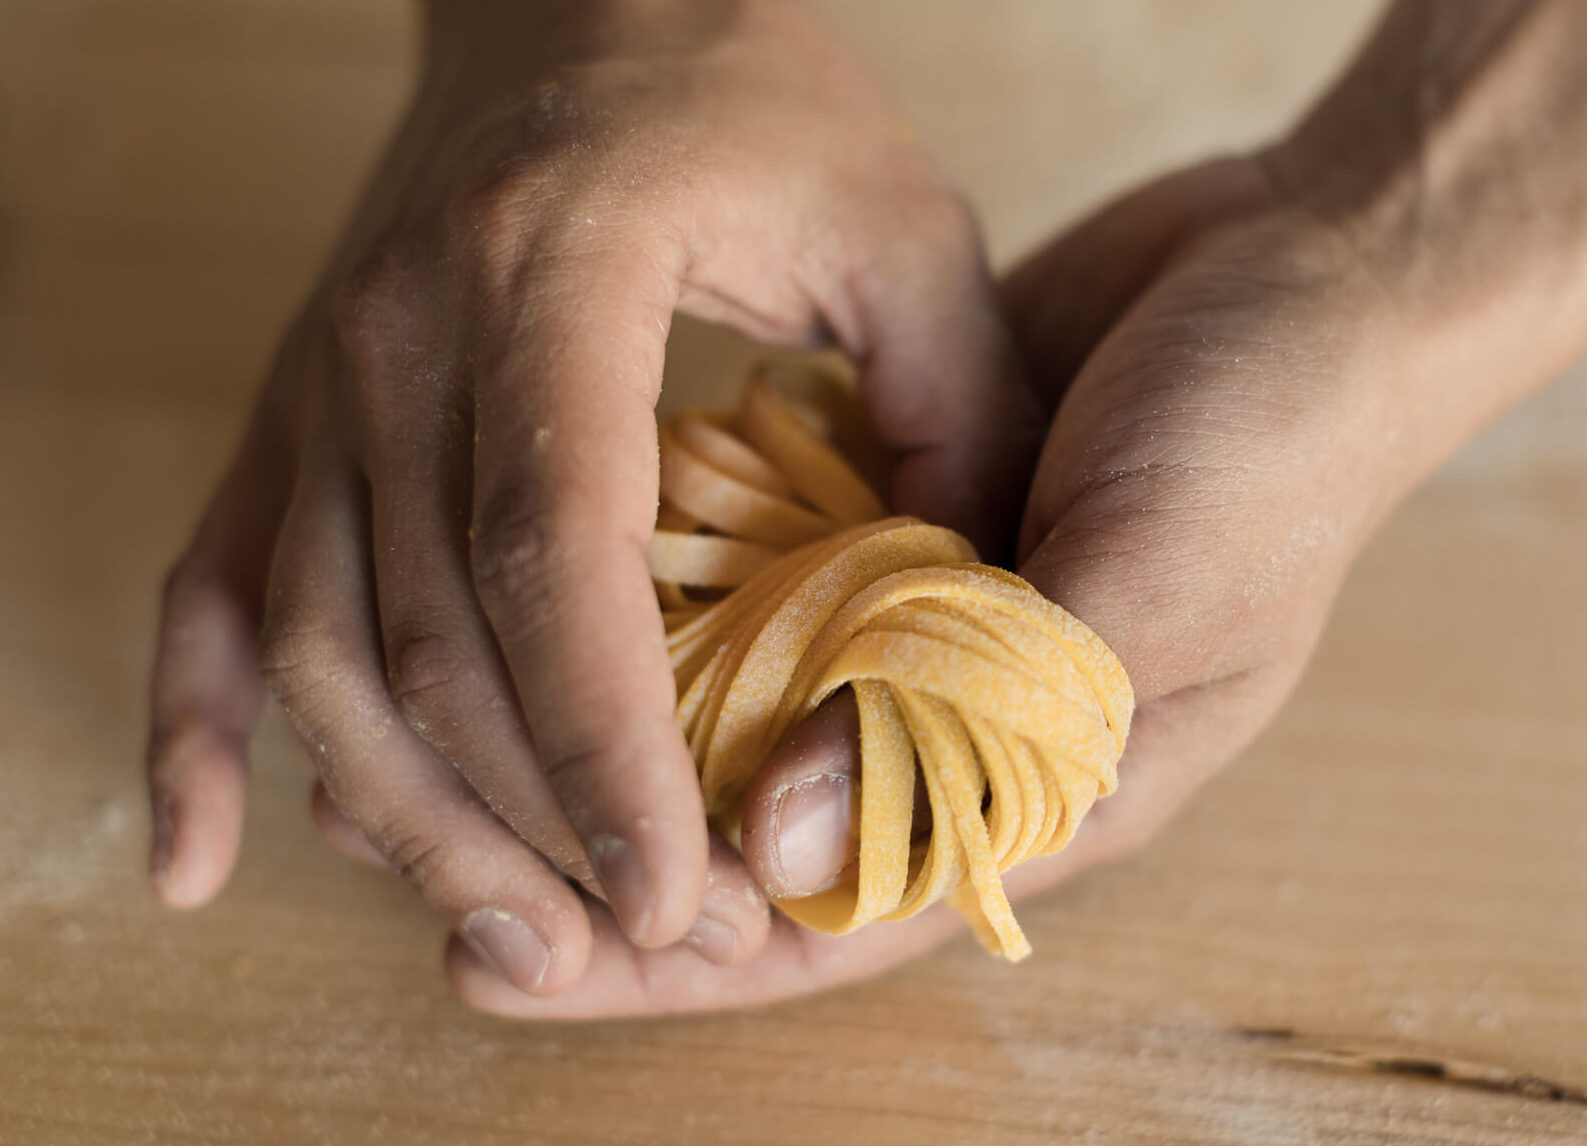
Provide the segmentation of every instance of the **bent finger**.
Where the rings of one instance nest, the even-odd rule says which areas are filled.
[[[472,795],[455,773],[400,719],[386,690],[366,547],[368,520],[361,481],[349,462],[318,446],[309,460],[282,530],[269,588],[261,658],[265,675],[314,758],[330,796],[367,840],[517,986],[532,993],[561,991],[581,977],[590,942],[587,919],[576,893]]]
[[[676,269],[640,243],[632,248],[607,247],[538,261],[531,271],[534,287],[508,303],[488,341],[497,349],[477,392],[474,580],[512,674],[542,766],[583,844],[607,899],[631,940],[649,946],[669,944],[684,936],[699,914],[707,866],[707,833],[695,766],[674,720],[675,689],[646,555],[659,495],[655,408],[666,332],[676,291]]]
[[[646,951],[627,942],[608,914],[598,909],[592,912],[594,940],[589,970],[581,984],[556,999],[536,999],[516,990],[456,939],[445,952],[446,971],[454,991],[470,1008],[505,1017],[544,1020],[576,1020],[659,1015],[753,1006],[814,992],[873,975],[926,950],[963,926],[950,912],[940,906],[904,922],[873,925],[848,937],[834,938],[807,931],[783,917],[777,917],[764,950],[755,959],[732,966],[717,966],[680,947]]]
[[[376,594],[390,693],[412,729],[446,759],[504,822],[563,873],[589,886],[594,882],[584,850],[538,764],[511,677],[475,593],[469,566],[468,514],[473,478],[471,471],[473,411],[463,386],[445,384],[452,367],[425,350],[430,340],[420,333],[409,340],[350,338],[349,362],[360,395],[364,465],[369,476]],[[414,420],[412,410],[417,402],[438,410],[436,415]]]
[[[835,937],[809,931],[781,916],[775,918],[765,948],[757,958],[732,966],[713,966],[682,949],[644,950],[627,943],[607,913],[597,907],[592,912],[593,948],[586,976],[576,987],[555,998],[533,998],[517,990],[455,938],[445,952],[446,971],[453,990],[465,1004],[484,1012],[510,1018],[565,1021],[702,1012],[760,1005],[819,992],[873,976],[921,954],[965,929],[962,920],[945,904],[940,903],[904,921],[871,924],[851,934]],[[1066,851],[1029,862],[1009,872],[1005,883],[1011,898],[1024,899],[1112,855],[1097,831],[1087,840],[1083,831]]]

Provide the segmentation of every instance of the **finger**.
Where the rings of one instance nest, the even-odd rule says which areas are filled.
[[[448,511],[447,504],[467,505],[468,476],[465,468],[459,484],[450,452],[440,455],[446,475],[427,488],[428,469],[417,467],[418,456],[403,459],[406,464],[386,467],[374,484],[373,504],[377,583],[390,690],[411,727],[453,764],[470,785],[518,835],[572,879],[592,881],[588,858],[544,772],[539,767],[513,684],[474,593],[468,569],[466,524]]]
[[[388,695],[381,665],[367,554],[368,521],[363,490],[352,467],[317,447],[308,458],[281,533],[268,592],[261,657],[265,675],[313,755],[329,794],[366,839],[520,989],[551,993],[577,982],[588,955],[589,925],[577,894],[474,798],[457,775],[401,721]]]
[[[526,280],[536,285],[500,316],[487,341],[499,349],[478,389],[473,570],[478,591],[512,674],[542,766],[586,849],[607,899],[631,939],[648,947],[676,942],[699,915],[707,865],[707,835],[695,765],[674,722],[675,690],[646,553],[659,495],[655,414],[666,331],[676,290],[676,268],[640,243],[619,243],[532,265]]]
[[[469,567],[468,538],[474,411],[462,379],[445,359],[443,332],[430,329],[424,313],[413,314],[425,292],[400,278],[391,259],[376,272],[360,276],[341,310],[339,335],[359,399],[363,464],[370,478],[374,560],[382,643],[391,693],[409,726],[449,761],[505,823],[566,875],[594,885],[586,855],[536,759],[511,679],[474,591]]]
[[[1203,599],[1159,601],[1153,597],[1188,585],[1195,593],[1224,594],[1218,568],[1196,565],[1201,575],[1164,587],[1160,566],[1141,561],[1142,543],[1107,528],[1111,514],[1099,525],[1077,511],[1047,536],[1019,571],[1042,595],[1065,605],[1103,639],[1127,669],[1137,705],[1119,770],[1119,791],[1097,805],[1082,827],[1097,821],[1105,835],[1118,835],[1122,820],[1126,834],[1147,835],[1200,784],[1254,738],[1295,684],[1306,662],[1306,645],[1296,655],[1274,656],[1265,646],[1244,644],[1241,626],[1229,624],[1230,610],[1206,607]],[[1327,597],[1303,620],[1302,639],[1314,640],[1326,616]],[[1152,523],[1164,499],[1145,496],[1127,518]],[[1165,504],[1187,504],[1181,491],[1173,488]],[[1168,535],[1158,528],[1149,535],[1153,542]],[[1199,535],[1208,519],[1198,515],[1195,524]],[[1165,641],[1164,625],[1174,626]],[[1227,539],[1227,530],[1212,535]]]
[[[586,977],[574,988],[552,999],[534,999],[515,989],[456,939],[446,950],[446,970],[454,992],[470,1007],[499,1016],[536,1020],[581,1020],[707,1011],[758,1005],[817,992],[869,977],[924,952],[962,929],[962,920],[944,903],[903,921],[872,924],[841,938],[818,934],[777,915],[763,952],[752,960],[725,968],[689,958],[682,949],[641,950],[628,943],[606,913],[597,908],[592,916],[593,946]],[[1184,697],[1155,714],[1148,709],[1121,767],[1130,777],[1118,794],[1092,812],[1065,851],[1023,863],[1002,877],[1010,899],[1021,903],[1088,869],[1131,852],[1147,841],[1213,768],[1198,754],[1192,767],[1183,767],[1186,752],[1197,750],[1181,733],[1186,720],[1210,727],[1224,709],[1224,698]]]
[[[901,454],[891,479],[893,508],[953,528],[968,537],[987,561],[1003,561],[1010,552],[1026,485],[1040,442],[1042,427],[999,308],[973,217],[957,200],[943,198],[918,211],[902,213],[887,226],[892,241],[868,242],[868,260],[856,279],[858,329],[847,336],[859,348],[864,393],[884,443]]]
[[[1247,157],[1220,159],[1158,179],[1112,203],[1073,227],[1018,266],[1001,283],[1002,302],[1032,385],[1050,417],[1066,389],[1098,343],[1183,246],[1186,239],[1260,202],[1270,191],[1257,164]]]
[[[321,781],[316,780],[311,791],[311,819],[328,844],[346,858],[383,868],[388,866],[385,857],[368,840],[353,822],[338,808]]]
[[[770,906],[737,853],[721,839],[713,835],[710,840],[710,858],[700,915],[682,941],[704,959],[721,966],[732,966],[755,958],[765,946],[771,927]]]
[[[593,912],[594,946],[585,980],[558,999],[535,999],[518,991],[455,939],[446,951],[446,970],[454,991],[467,1005],[484,1012],[512,1018],[558,1020],[648,1016],[751,1006],[809,993],[874,974],[938,943],[961,926],[946,910],[936,909],[900,923],[876,925],[842,939],[816,935],[778,916],[765,949],[752,961],[728,967],[713,965],[683,947],[647,951],[630,944],[604,911]]]
[[[242,831],[247,741],[257,716],[260,691],[255,655],[258,617],[272,546],[289,490],[289,448],[269,411],[261,405],[233,462],[202,519],[193,542],[166,582],[151,689],[151,725],[146,760],[153,819],[149,874],[153,890],[168,907],[189,908],[207,903],[219,892],[235,864]]]
[[[760,1005],[825,990],[872,976],[918,955],[963,929],[962,920],[943,903],[903,921],[871,924],[847,936],[833,937],[807,930],[777,915],[763,951],[753,960],[725,967],[702,961],[683,948],[644,950],[630,944],[601,908],[592,911],[593,948],[586,976],[577,986],[555,998],[533,998],[515,989],[457,939],[449,943],[444,960],[452,988],[463,1002],[478,1010],[505,1017],[540,1020],[580,1020],[698,1012]],[[1007,880],[1011,895],[1027,897],[1097,861],[1101,852],[1078,841],[1062,854],[1035,860],[1011,872]]]

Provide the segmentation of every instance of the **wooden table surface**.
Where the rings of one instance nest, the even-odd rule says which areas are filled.
[[[242,404],[410,80],[412,14],[383,0],[0,0],[0,1143],[1000,1143],[1559,1143],[1587,1141],[1587,375],[1566,380],[1486,435],[1390,521],[1350,581],[1312,671],[1275,727],[1139,857],[1080,879],[1021,913],[1038,955],[1017,969],[993,964],[965,939],[882,980],[761,1012],[628,1024],[529,1027],[480,1018],[452,1002],[437,971],[442,928],[393,878],[344,863],[321,845],[304,816],[308,770],[277,716],[261,734],[240,874],[213,909],[181,918],[158,912],[142,883],[146,829],[140,770],[141,709],[156,584],[237,431]],[[850,0],[839,16],[985,213],[1000,261],[1124,182],[1209,149],[1252,142],[1286,121],[1359,37],[1373,3],[989,1]],[[724,358],[709,332],[680,335],[673,386]]]

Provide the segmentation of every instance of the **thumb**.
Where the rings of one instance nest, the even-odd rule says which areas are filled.
[[[741,823],[741,850],[751,875],[762,888],[776,898],[802,898],[828,889],[848,873],[858,858],[861,769],[859,713],[853,693],[844,687],[822,704],[811,716],[789,732],[766,759],[746,792]],[[911,835],[918,840],[929,831],[932,816],[924,784],[917,774]]]
[[[821,705],[813,715],[788,732],[760,768],[744,797],[740,847],[750,874],[767,893],[778,898],[800,898],[830,887],[858,855],[858,796],[860,780],[859,715],[852,692],[845,687]]]

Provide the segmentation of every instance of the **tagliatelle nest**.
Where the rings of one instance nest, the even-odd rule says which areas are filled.
[[[649,562],[664,614],[679,698],[677,717],[697,762],[706,809],[717,829],[736,842],[746,784],[784,733],[835,692],[848,686],[858,702],[861,733],[859,859],[850,879],[818,895],[777,903],[790,918],[817,930],[838,935],[875,920],[904,918],[947,896],[990,950],[1015,961],[1031,950],[1004,893],[1000,875],[1018,862],[1063,849],[1097,797],[1113,792],[1133,710],[1132,688],[1118,659],[1090,629],[1014,574],[978,563],[974,549],[960,534],[907,517],[893,517],[850,461],[867,462],[853,390],[836,377],[815,370],[775,375],[763,370],[750,380],[736,413],[686,413],[661,430],[661,505]],[[923,841],[910,838],[917,768],[929,798],[933,828]]]

